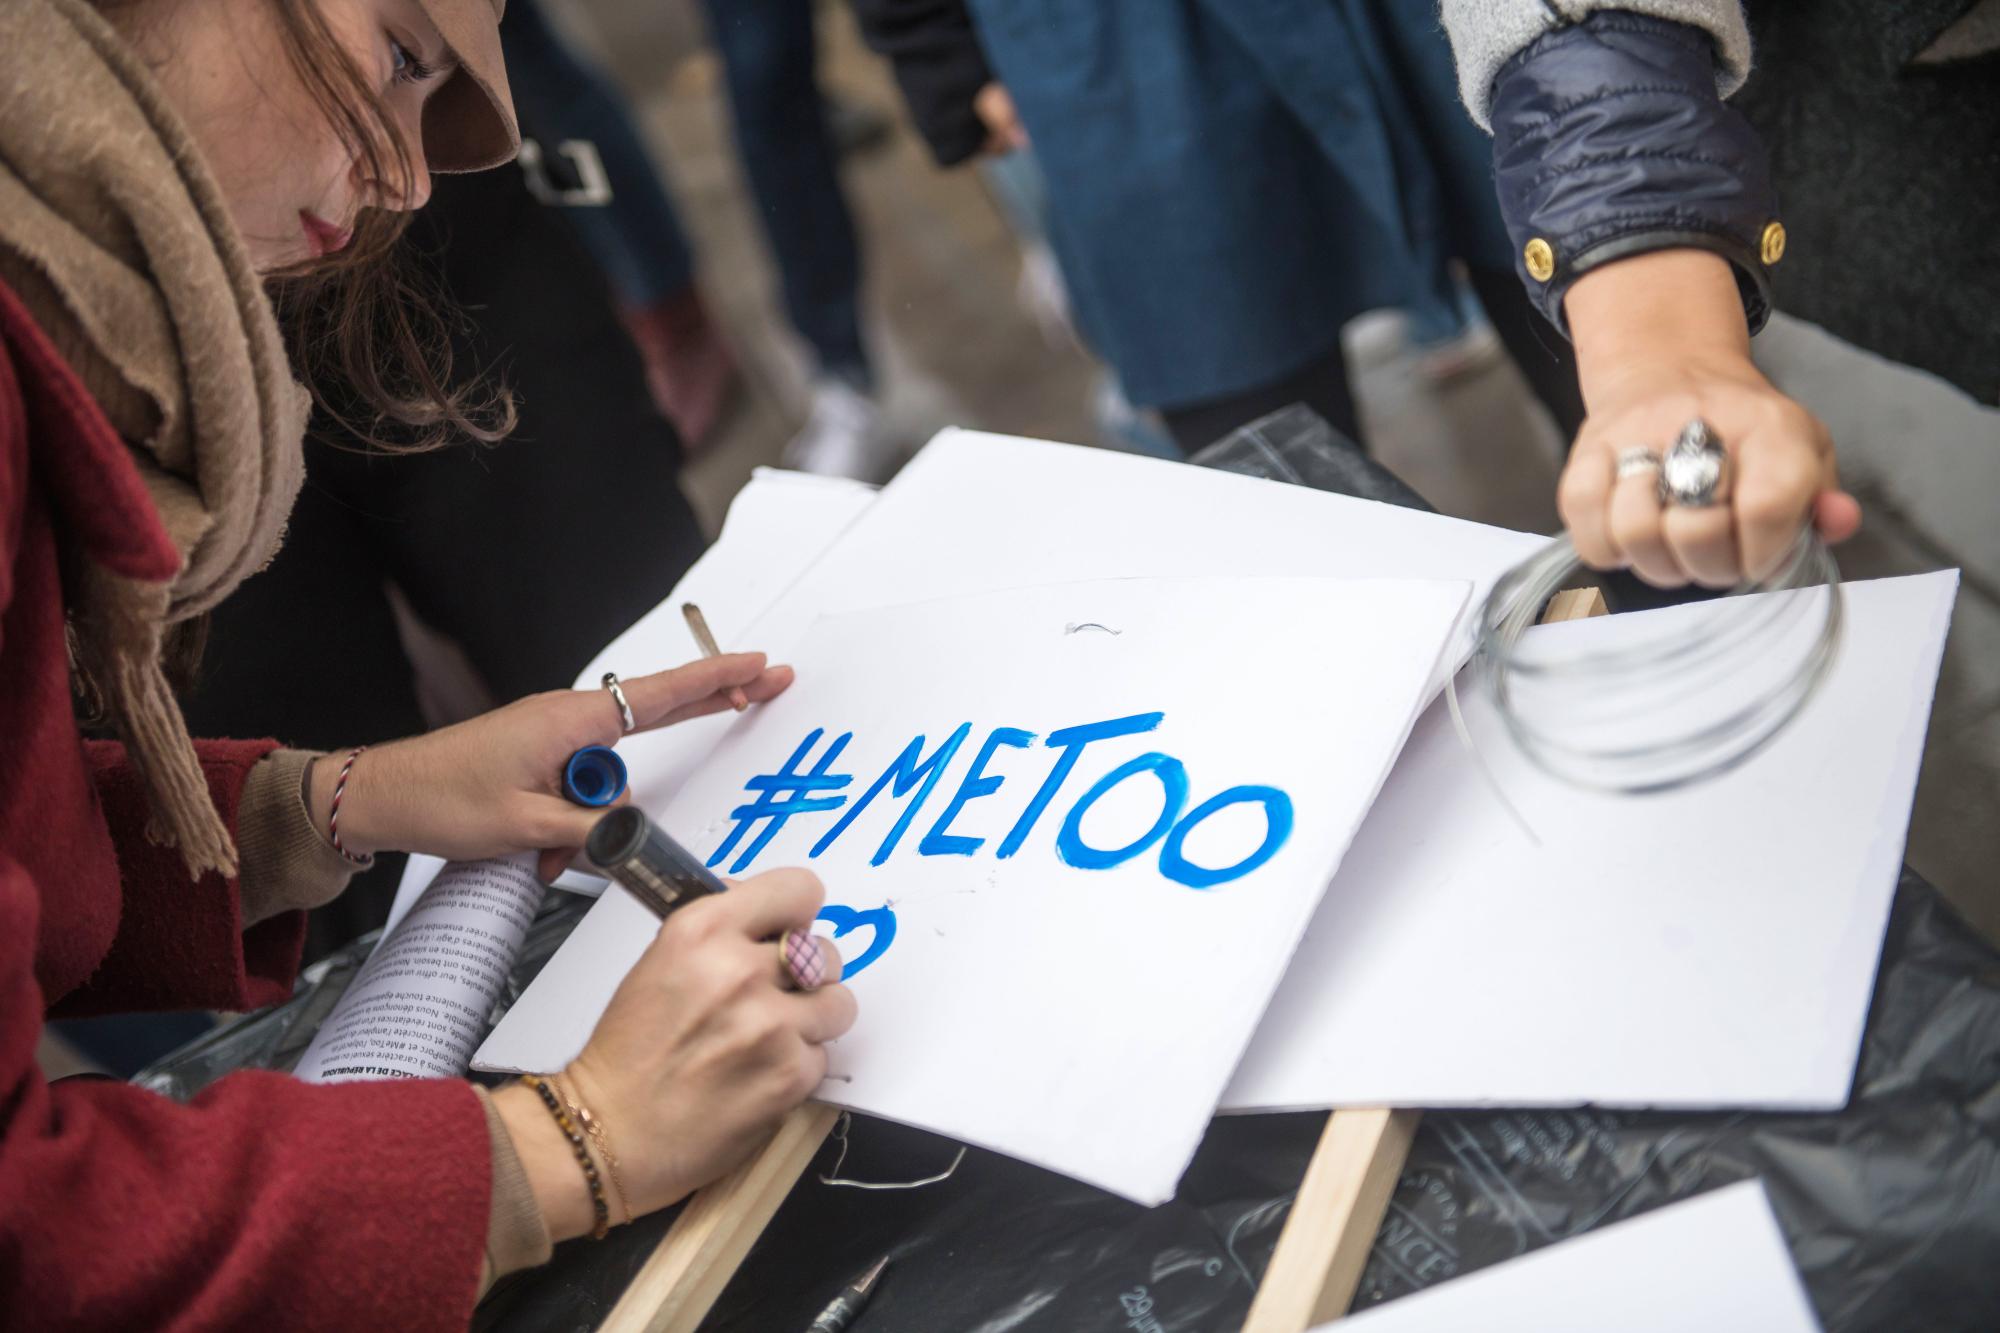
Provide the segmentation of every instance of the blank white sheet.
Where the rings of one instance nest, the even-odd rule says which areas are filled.
[[[1819,1333],[1820,1328],[1760,1182],[1750,1179],[1582,1235],[1320,1327],[1315,1333],[1653,1333]]]
[[[1948,572],[1847,585],[1847,634],[1831,678],[1787,732],[1738,770],[1690,790],[1645,797],[1594,796],[1546,777],[1519,756],[1468,673],[1459,690],[1469,728],[1498,781],[1544,842],[1532,846],[1482,781],[1439,699],[1419,721],[1311,925],[1222,1103],[1237,1110],[1354,1106],[1563,1105],[1833,1109],[1846,1103],[1895,883],[1957,576]],[[1539,627],[1530,633],[1601,644],[1712,614],[1715,603]]]

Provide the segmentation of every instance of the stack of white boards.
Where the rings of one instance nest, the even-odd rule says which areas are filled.
[[[1058,1170],[1145,1204],[1165,1200],[1217,1109],[1504,1105],[1829,1109],[1845,1104],[1898,865],[1956,578],[1951,572],[1848,586],[1846,644],[1823,690],[1779,741],[1724,778],[1665,797],[1591,797],[1548,779],[1514,755],[1475,691],[1463,692],[1472,735],[1539,845],[1502,808],[1451,730],[1435,692],[1469,649],[1461,611],[1544,539],[1346,497],[1108,452],[950,430],[876,497],[848,484],[762,473],[737,501],[721,539],[663,606],[610,645],[578,680],[658,670],[695,657],[678,605],[699,600],[725,647],[763,650],[799,669],[791,691],[764,707],[625,740],[635,799],[721,874],[806,863],[828,884],[822,930],[839,938],[862,1017],[835,1049],[820,1100],[933,1130]],[[575,1055],[655,925],[621,890],[608,891],[476,1055],[481,1069],[550,1071]],[[1698,606],[1541,628],[1586,648],[1710,613]]]
[[[1341,1333],[1604,1333],[1820,1333],[1818,1325],[1760,1182],[1752,1180],[1718,1189],[1576,1237],[1321,1327]]]

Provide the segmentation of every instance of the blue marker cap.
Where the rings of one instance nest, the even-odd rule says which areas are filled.
[[[602,807],[611,804],[626,788],[628,775],[625,764],[611,747],[591,744],[574,752],[566,763],[563,775],[563,793],[570,800],[586,807]]]

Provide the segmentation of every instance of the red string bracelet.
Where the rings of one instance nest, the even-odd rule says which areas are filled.
[[[340,771],[332,798],[329,820],[329,838],[333,847],[346,861],[356,864],[364,864],[371,860],[370,856],[358,856],[351,853],[344,847],[339,833],[338,822],[341,805],[351,772],[358,757],[369,746],[363,745],[354,748],[347,756]]]

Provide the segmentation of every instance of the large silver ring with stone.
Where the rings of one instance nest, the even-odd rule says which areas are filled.
[[[624,693],[618,676],[612,672],[605,672],[600,683],[611,695],[620,713],[622,732],[628,735],[636,729],[635,716]]]
[[[1616,456],[1615,469],[1615,479],[1621,482],[1632,476],[1642,474],[1657,474],[1663,467],[1662,455],[1659,450],[1650,446],[1641,445],[1621,449]]]
[[[1688,422],[1664,455],[1659,480],[1661,502],[1688,508],[1711,507],[1721,499],[1727,473],[1728,457],[1719,438],[1705,421],[1697,418]]]

